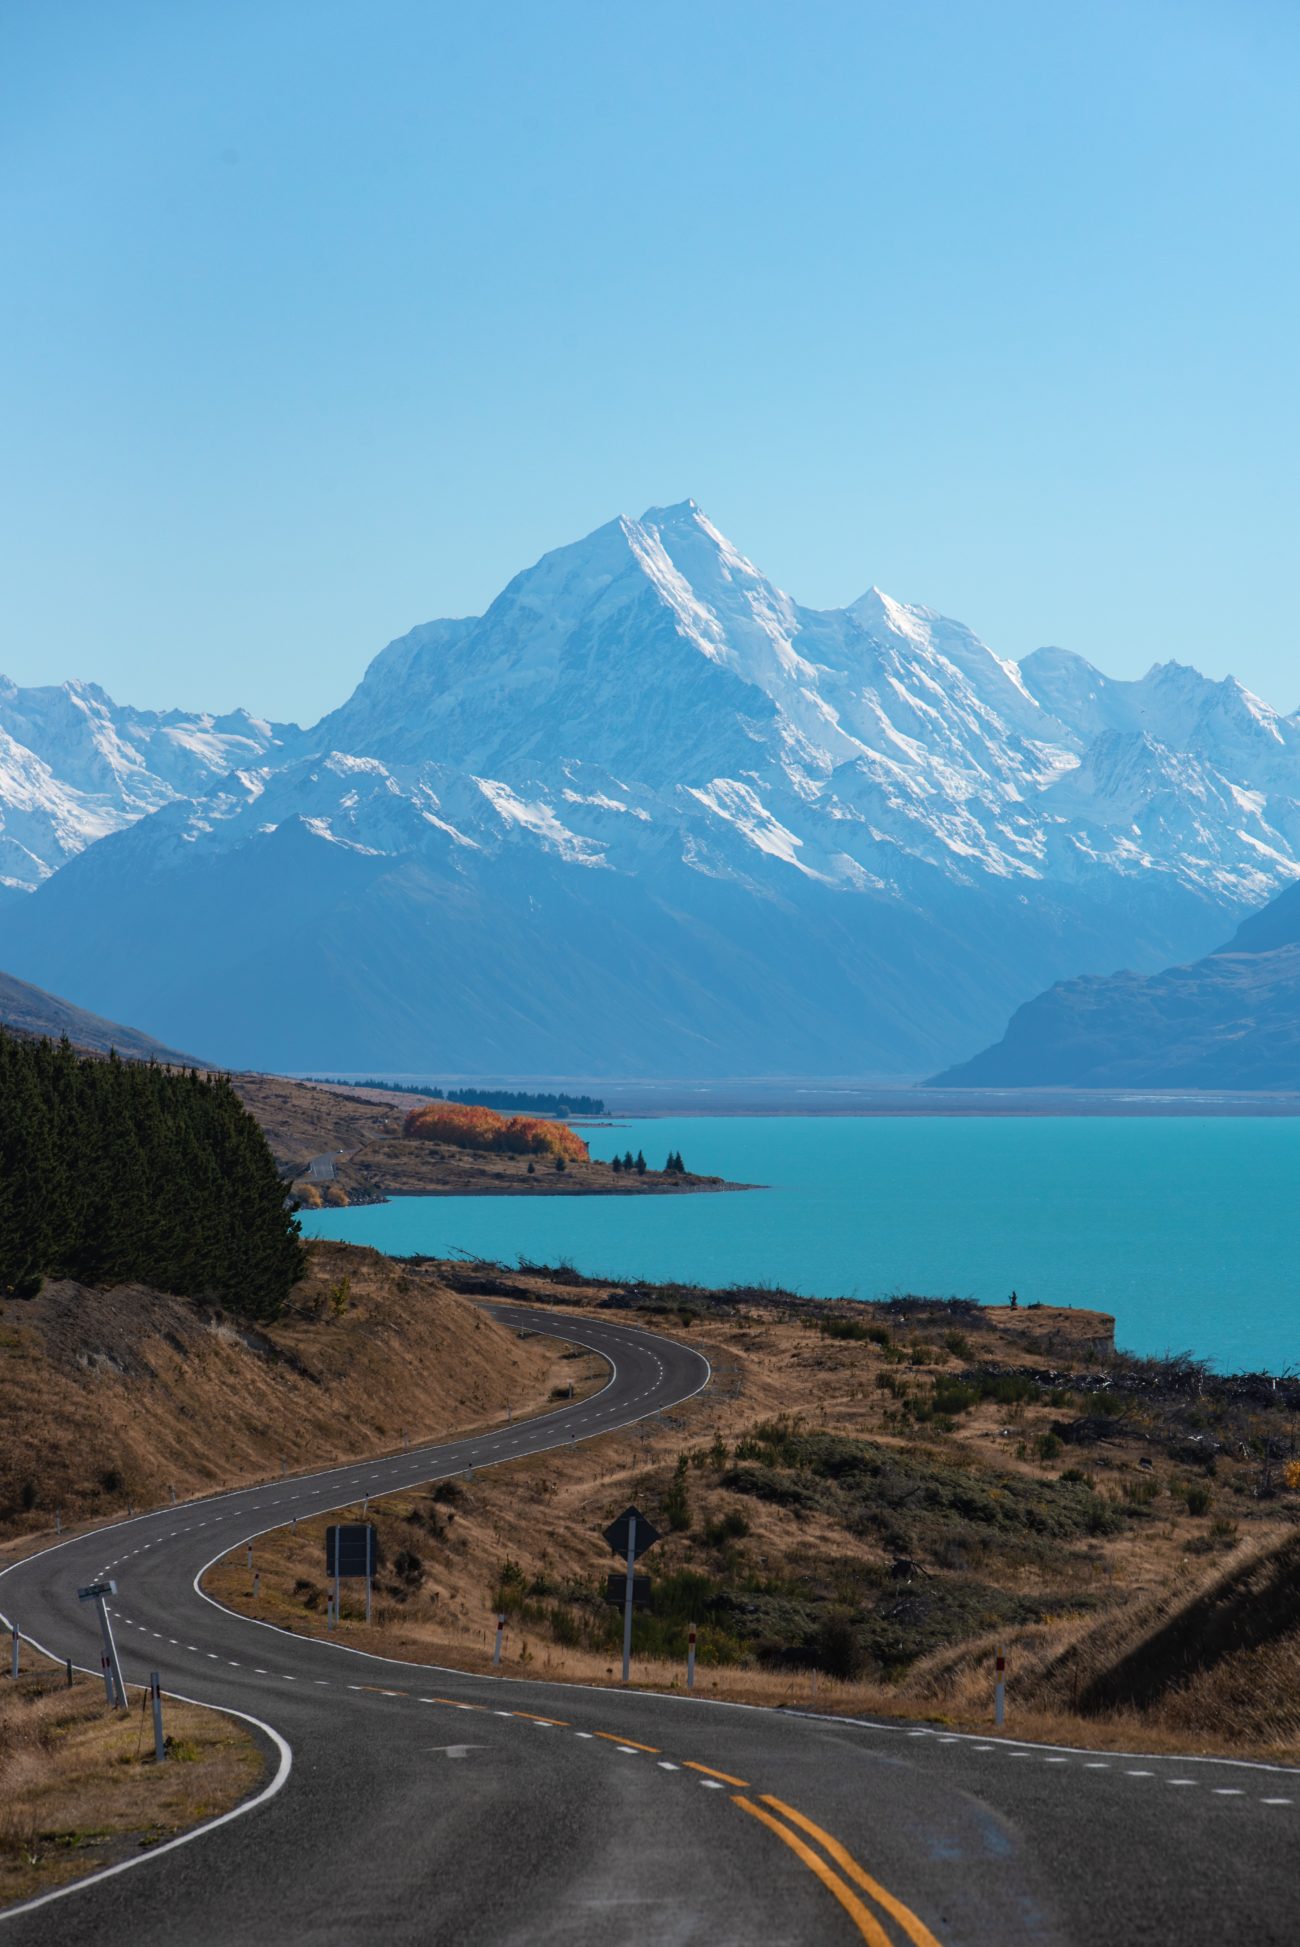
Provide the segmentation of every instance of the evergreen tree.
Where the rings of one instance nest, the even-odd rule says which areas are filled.
[[[616,1153],[612,1160],[612,1170],[616,1173],[622,1173],[623,1166],[622,1160]]]
[[[105,1286],[137,1281],[172,1293],[207,1299],[251,1316],[274,1317],[304,1267],[298,1226],[286,1208],[285,1190],[264,1137],[226,1079],[143,1064],[78,1056],[69,1043],[27,1040],[0,1032],[0,1294],[25,1295],[47,1274]]]
[[[646,1160],[642,1151],[638,1151],[635,1161],[635,1166],[636,1172],[640,1175],[645,1175],[647,1168]]]

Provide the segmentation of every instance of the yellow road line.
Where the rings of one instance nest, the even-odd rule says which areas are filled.
[[[627,1737],[597,1730],[594,1735],[620,1745],[625,1745],[637,1750],[658,1755],[659,1748],[640,1743]]]
[[[554,1726],[567,1726],[568,1720],[559,1720],[526,1711],[516,1711],[512,1713],[517,1717]]]
[[[682,1760],[683,1766],[708,1775],[725,1783],[743,1789],[748,1789],[748,1782],[706,1765],[688,1760]]]
[[[795,1809],[770,1795],[764,1795],[763,1801],[815,1838],[848,1876],[855,1883],[896,1920],[917,1947],[941,1947],[935,1937],[918,1917],[861,1868],[849,1852],[827,1832]]]
[[[844,1882],[793,1832],[760,1806],[740,1795],[733,1797],[732,1802],[765,1825],[781,1839],[822,1882],[834,1896],[851,1918],[869,1947],[891,1947],[888,1938],[880,1924]]]

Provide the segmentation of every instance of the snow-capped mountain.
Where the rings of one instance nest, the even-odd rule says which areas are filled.
[[[306,734],[252,720],[189,720],[177,744],[207,769],[194,783],[165,768],[157,744],[174,720],[123,712],[114,738],[139,758],[73,774],[0,698],[0,724],[47,768],[53,831],[56,787],[110,805],[109,833],[5,915],[15,971],[227,1058],[285,1065],[588,1073],[924,1072],[989,1040],[1016,1003],[1078,968],[1153,967],[1210,948],[1230,922],[1300,875],[1300,726],[1240,688],[1167,663],[1136,683],[1115,682],[1060,649],[1005,662],[961,624],[872,590],[842,610],[807,610],[776,588],[689,503],[611,522],[518,575],[481,617],[424,624],[380,653],[349,701]],[[115,719],[107,699],[74,686],[38,697],[95,697],[99,723]],[[152,941],[146,965],[129,941],[142,929]]]
[[[0,676],[0,888],[31,890],[90,843],[177,798],[199,796],[233,768],[273,761],[297,728],[268,724],[241,711],[220,717],[171,711],[163,714],[118,706],[96,684],[81,682],[22,689]]]

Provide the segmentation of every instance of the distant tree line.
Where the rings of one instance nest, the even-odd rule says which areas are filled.
[[[178,1295],[207,1299],[250,1317],[271,1318],[279,1311],[305,1263],[298,1225],[286,1208],[285,1189],[260,1127],[239,1101],[227,1078],[148,1064],[79,1056],[69,1043],[19,1038],[0,1031],[0,1294],[34,1296],[44,1276],[60,1276],[103,1287],[133,1281]]]
[[[606,1106],[602,1099],[580,1094],[533,1093],[522,1091],[464,1088],[445,1091],[439,1088],[371,1078],[364,1081],[352,1082],[351,1086],[408,1094],[472,1106],[484,1106],[499,1110],[538,1115],[571,1116],[598,1116],[605,1114]],[[337,1085],[338,1077],[308,1076],[306,1080]]]

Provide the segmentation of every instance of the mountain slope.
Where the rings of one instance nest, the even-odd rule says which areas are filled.
[[[230,768],[130,822],[119,803],[113,828],[4,910],[10,964],[237,1064],[445,1069],[464,1074],[706,1075],[772,1073],[914,1076],[989,1038],[1023,998],[1080,967],[1154,967],[1207,951],[1235,920],[1300,874],[1300,727],[1240,689],[1169,663],[1135,683],[1113,683],[1063,651],[1038,651],[1017,669],[960,624],[872,589],[845,609],[807,610],[773,585],[690,502],[609,523],[516,576],[482,616],[423,624],[376,656],[350,700],[306,734],[269,725],[260,762],[235,742],[216,753]]]
[[[146,1034],[95,1015],[0,971],[0,1026],[33,1036],[57,1039],[64,1035],[79,1048],[107,1054],[111,1048],[124,1056],[179,1065],[195,1065],[193,1057],[181,1055]]]
[[[1300,1090],[1300,886],[1292,886],[1242,924],[1228,944],[1198,962],[1145,976],[1127,972],[1105,978],[1086,977],[1060,983],[1017,1010],[1001,1043],[935,1078],[934,1085],[984,1087],[1057,1085],[1106,1088],[1166,1087],[1243,1090]]]
[[[202,794],[219,778],[240,766],[259,765],[276,756],[302,734],[293,726],[272,725],[240,711],[221,717],[195,713],[142,711],[117,705],[97,685],[74,681],[55,686],[22,689],[0,676],[0,888],[31,890],[87,845],[176,798]]]

